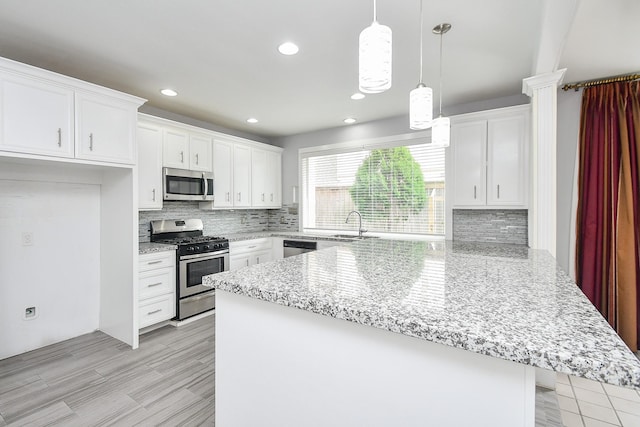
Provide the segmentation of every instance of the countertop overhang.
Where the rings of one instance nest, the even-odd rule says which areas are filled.
[[[617,385],[640,389],[640,362],[570,278],[558,266],[554,258],[547,252],[521,246],[466,243],[410,241],[372,239],[308,253],[231,272],[220,273],[204,277],[203,283],[221,290],[390,331],[396,333],[515,362]]]

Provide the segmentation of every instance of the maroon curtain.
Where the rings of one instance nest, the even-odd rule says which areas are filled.
[[[586,88],[583,93],[580,123],[579,164],[576,258],[576,281],[585,294],[601,312],[632,350],[637,351],[638,346],[640,295],[640,173],[640,82],[620,82]]]

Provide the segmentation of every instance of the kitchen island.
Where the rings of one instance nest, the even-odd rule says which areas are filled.
[[[437,242],[419,242],[370,239],[231,272],[207,276],[204,283],[218,288],[216,315],[216,414],[218,425],[458,425],[533,426],[535,417],[535,366],[603,382],[640,389],[640,363],[548,253],[519,246]]]

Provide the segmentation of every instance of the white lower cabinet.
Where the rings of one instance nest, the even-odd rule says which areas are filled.
[[[253,265],[264,263],[274,259],[273,249],[273,240],[270,236],[265,238],[261,238],[235,242],[230,242],[230,270],[235,270]]]
[[[175,255],[175,250],[144,254],[139,256],[139,278],[138,282],[139,290],[138,298],[139,302],[138,308],[139,312],[138,327],[141,329],[152,325],[159,322],[169,320],[175,316],[175,282],[176,278]]]

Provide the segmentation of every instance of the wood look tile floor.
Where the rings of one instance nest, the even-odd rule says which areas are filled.
[[[99,331],[0,361],[0,427],[11,426],[214,426],[214,334],[215,316],[210,316],[176,328],[167,326],[140,336],[140,349],[134,350]],[[536,427],[563,427],[555,391],[538,389],[536,393]]]

